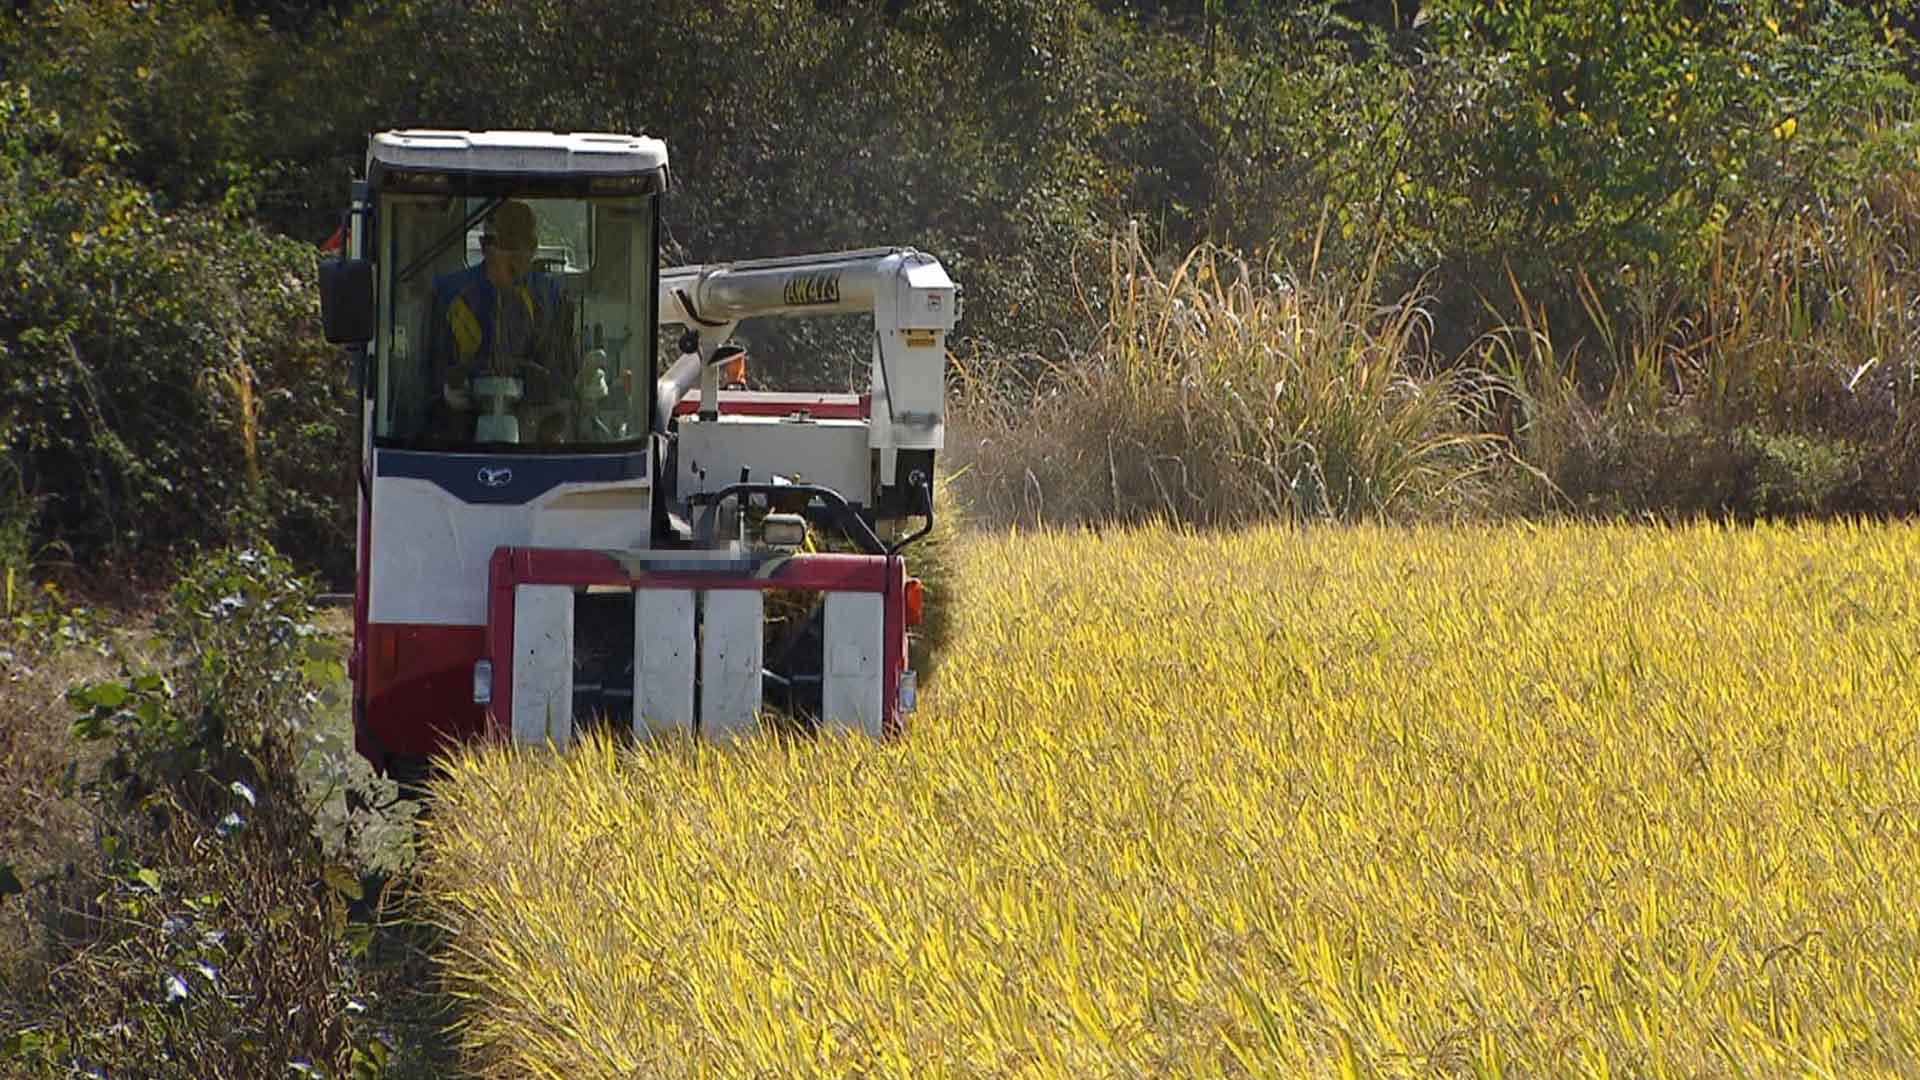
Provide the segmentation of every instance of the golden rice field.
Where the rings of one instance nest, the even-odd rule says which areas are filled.
[[[959,618],[944,669],[905,741],[615,751],[488,753],[461,761],[428,837],[425,879],[451,935],[446,968],[471,1006],[465,1035],[487,1075],[551,1077],[814,1076],[1202,1077],[1225,1076],[1858,1077],[1920,1074],[1920,525],[1809,527],[1333,529],[1197,537],[1166,531],[995,536],[964,543]]]

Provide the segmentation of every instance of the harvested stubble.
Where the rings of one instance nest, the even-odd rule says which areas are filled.
[[[458,763],[429,840],[426,874],[455,943],[447,968],[474,1005],[467,1037],[488,1073],[550,1077],[1431,1075],[1522,1076],[1874,1076],[1920,1072],[1920,525],[1811,527],[1332,529],[1197,538],[1160,530],[978,538],[963,550],[964,599],[942,680],[905,742],[791,744],[475,754]]]

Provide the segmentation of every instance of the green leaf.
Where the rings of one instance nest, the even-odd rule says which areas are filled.
[[[365,1046],[356,1045],[351,1049],[350,1062],[353,1077],[357,1080],[373,1080],[388,1075],[390,1051],[386,1043],[374,1036]]]
[[[113,680],[94,684],[84,690],[84,697],[87,704],[108,709],[117,709],[129,698],[129,688],[124,684]]]
[[[355,923],[348,927],[345,934],[345,943],[351,956],[358,958],[366,956],[372,946],[374,938],[374,926],[370,923]]]
[[[133,711],[133,715],[137,718],[143,728],[152,728],[159,726],[163,716],[161,703],[152,699],[141,702]]]
[[[338,893],[350,900],[357,901],[363,898],[363,890],[359,877],[348,868],[338,863],[334,863],[326,866],[323,872],[324,881]]]
[[[159,873],[152,868],[140,867],[133,876],[142,884],[154,892],[159,892],[161,888],[161,879]]]
[[[74,720],[69,729],[72,737],[85,741],[95,740],[105,737],[111,730],[107,722],[108,717],[103,713],[95,711]]]
[[[24,1028],[15,1031],[0,1041],[0,1060],[11,1059],[19,1060],[38,1052],[49,1042],[49,1037],[38,1028]]]

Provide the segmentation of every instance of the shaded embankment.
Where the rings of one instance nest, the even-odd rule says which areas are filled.
[[[425,871],[452,936],[448,962],[461,992],[478,999],[469,1037],[493,1075],[1328,1075],[1473,1070],[1482,1075],[1910,1075],[1920,1070],[1920,842],[1920,601],[1920,526],[1743,529],[1501,528],[1447,530],[1333,529],[1194,538],[1163,531],[979,538],[964,547],[966,592],[942,680],[906,741],[584,752],[487,754],[460,763],[432,829]]]

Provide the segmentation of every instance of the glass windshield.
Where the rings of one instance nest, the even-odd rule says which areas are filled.
[[[378,356],[376,435],[390,445],[487,450],[613,446],[647,435],[650,348],[654,318],[652,208],[649,199],[507,198],[389,194],[382,201],[382,343]]]

